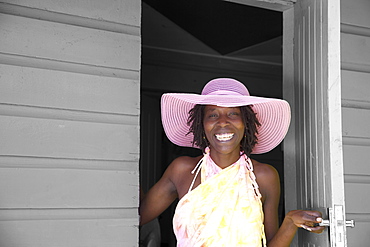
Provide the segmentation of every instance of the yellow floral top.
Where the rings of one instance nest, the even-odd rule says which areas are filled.
[[[193,172],[197,170],[192,184],[187,193],[178,203],[173,220],[173,225],[178,247],[216,247],[266,246],[263,221],[263,214],[261,198],[253,171],[252,163],[246,155],[242,155],[238,161],[225,169],[222,169],[215,164],[210,157],[208,147],[204,156]],[[194,182],[199,170],[201,170],[201,184],[193,190],[191,190]]]

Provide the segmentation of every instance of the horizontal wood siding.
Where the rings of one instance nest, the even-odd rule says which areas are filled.
[[[348,238],[348,246],[368,246],[370,241],[369,229],[370,227],[370,210],[368,206],[370,201],[367,195],[370,189],[370,170],[369,166],[370,152],[370,83],[370,2],[367,0],[341,0],[341,28],[342,32],[341,37],[342,73],[342,105],[343,127],[343,148],[344,154],[346,206],[347,220],[352,219],[356,220],[356,228],[347,228]]]
[[[88,21],[105,21],[127,26],[127,25],[135,27],[135,29],[138,33],[141,20],[140,11],[141,1],[123,0],[95,1],[97,0],[89,1],[84,0],[82,1],[69,0],[59,1],[39,1],[17,0],[3,0],[0,2],[12,4],[8,6],[4,6],[4,9],[11,9],[15,7],[17,13],[25,12],[33,13],[31,9],[48,11],[53,17],[59,13],[63,15],[67,19],[78,17],[82,17]],[[22,8],[23,7],[28,7],[32,9]],[[26,11],[21,10],[26,9]],[[39,12],[38,18],[40,16]]]
[[[118,215],[113,218],[96,217],[86,218],[77,216],[75,219],[67,213],[63,218],[33,219],[29,220],[19,219],[4,220],[0,221],[0,228],[2,237],[1,240],[2,245],[7,246],[27,247],[32,246],[76,246],[85,247],[135,246],[132,240],[133,236],[137,235],[137,230],[130,226],[136,224],[136,220],[134,218],[130,220],[126,215]],[[46,211],[49,215],[53,212]],[[74,216],[76,214],[73,210]]]
[[[0,69],[2,73],[0,88],[0,96],[2,104],[24,106],[35,106],[41,108],[46,108],[63,109],[75,111],[81,110],[93,114],[94,112],[105,113],[109,116],[116,114],[137,116],[139,107],[137,97],[139,90],[138,81],[133,79],[100,76],[69,72],[17,66],[0,64]],[[122,98],[122,91],[127,92],[126,96]]]
[[[0,147],[2,155],[26,156],[87,159],[128,160],[137,160],[138,151],[138,147],[126,145],[129,143],[133,143],[137,142],[135,134],[139,131],[137,126],[120,124],[97,123],[77,121],[55,120],[41,118],[0,116],[1,136],[10,142],[1,142]],[[127,146],[124,150],[120,147]]]
[[[138,204],[139,164],[140,64],[141,42],[140,34],[141,2],[128,0],[118,1],[34,1],[10,0],[0,2],[0,152],[0,210],[0,246],[11,246],[138,246]]]
[[[70,25],[62,23],[58,23],[5,14],[0,14],[1,29],[0,34],[2,37],[2,53],[31,57],[55,60],[60,60],[61,57],[64,62],[83,64],[90,64],[95,66],[119,68],[124,68],[130,70],[138,68],[140,60],[137,53],[137,49],[131,49],[139,44],[139,37],[131,35],[106,31],[102,30]],[[32,39],[21,39],[18,37],[32,37]]]

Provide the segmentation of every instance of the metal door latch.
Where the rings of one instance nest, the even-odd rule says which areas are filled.
[[[353,220],[345,220],[345,214],[343,205],[334,205],[333,208],[328,208],[328,213],[329,219],[321,220],[323,221],[317,225],[321,226],[325,226],[330,227],[330,246],[333,247],[343,247],[347,246],[346,241],[347,243],[346,234],[346,227],[355,227],[355,221]]]
[[[353,220],[348,220],[345,222],[345,226],[348,227],[354,228],[355,226],[355,221]],[[325,226],[329,227],[330,225],[330,221],[328,220],[322,220],[322,222],[317,225],[321,226]]]

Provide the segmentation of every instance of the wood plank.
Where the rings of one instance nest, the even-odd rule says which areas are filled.
[[[138,126],[134,125],[111,124],[55,120],[36,118],[15,117],[7,116],[0,116],[0,140],[0,155],[43,157],[68,158],[89,159],[118,160],[129,160],[138,161],[139,153],[139,133]]]
[[[28,168],[1,168],[0,177],[0,188],[7,188],[0,191],[0,208],[100,208],[108,208],[137,207],[139,190],[138,185],[138,169],[133,171],[95,170],[61,169],[48,169],[42,168],[38,169]]]
[[[370,1],[366,0],[342,0],[340,1],[341,5],[341,22],[343,23],[360,26],[362,27],[366,27],[370,28],[370,17],[369,13],[370,9]]]
[[[87,122],[98,123],[119,124],[126,125],[137,125],[138,123],[139,116],[111,113],[93,112],[89,111],[71,110],[61,109],[55,108],[39,107],[19,105],[7,104],[0,104],[0,115],[7,116],[28,117],[32,118],[53,119],[73,121]]]
[[[355,137],[369,139],[370,137],[370,111],[367,109],[345,108],[343,108],[342,111],[343,121],[342,119],[343,129],[343,136],[346,137]],[[355,122],[355,127],[354,125]]]
[[[342,63],[348,63],[363,64],[370,65],[370,37],[355,35],[345,33],[341,33],[341,59]]]
[[[27,156],[23,157],[19,156],[6,156],[0,155],[0,168],[36,168],[59,169],[71,169],[94,170],[101,170],[105,171],[109,170],[120,171],[137,171],[138,161],[130,161],[126,160],[122,161],[116,160],[84,159],[59,158],[33,157]]]
[[[362,146],[348,145],[344,145],[343,148],[344,168],[345,174],[351,174],[370,175],[370,168],[369,164],[370,156],[370,146]]]
[[[356,221],[356,225],[355,228],[347,228],[348,247],[349,246],[368,246],[370,242],[370,236],[369,232],[370,226],[370,222],[362,222]]]
[[[137,217],[138,211],[134,208],[67,208],[50,208],[34,209],[36,208],[26,209],[18,208],[16,209],[0,209],[0,221],[12,221],[35,220],[85,220],[108,219],[123,219],[131,221]]]
[[[56,71],[7,65],[0,65],[0,103],[54,108],[122,114],[138,115],[140,102],[137,96],[139,92],[139,82],[135,80],[131,80],[119,78],[105,77],[75,73],[71,73],[60,71]]]
[[[138,233],[137,220],[119,219],[92,219],[90,220],[31,220],[9,221],[0,221],[0,237],[2,246],[13,247],[58,247],[62,246],[75,247],[136,247],[138,240]]]
[[[360,174],[362,175],[356,174],[357,175],[350,174],[346,174],[344,179],[346,183],[353,183],[366,184],[370,184],[370,175]]]
[[[341,78],[342,84],[342,99],[347,99],[359,101],[369,102],[370,94],[370,73],[363,73],[359,72],[342,70]]]
[[[364,205],[369,205],[370,201],[370,197],[368,195],[367,197],[369,190],[370,192],[370,184],[352,183],[346,183],[345,189],[346,203],[346,213],[351,213],[362,214],[366,213],[369,214],[370,212],[370,208],[368,207],[364,207]]]
[[[4,0],[1,2],[17,5],[44,10],[52,12],[65,13],[63,14],[80,16],[93,19],[102,20],[136,26],[140,26],[140,19],[137,14],[140,12],[141,5],[141,1],[123,0],[114,0],[96,1],[82,0],[76,1],[72,0],[56,1],[38,1],[16,0]]]
[[[0,52],[21,56],[34,57],[80,64],[87,64],[97,66],[119,68],[138,71],[140,67],[140,37],[100,30],[62,24],[4,14],[0,14],[0,37],[2,37],[2,43]]]

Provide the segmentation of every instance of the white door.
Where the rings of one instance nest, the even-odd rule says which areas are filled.
[[[346,239],[346,229],[343,170],[342,144],[340,60],[340,0],[300,0],[295,3],[294,11],[290,10],[285,14],[285,27],[293,26],[294,32],[284,31],[291,39],[285,37],[285,48],[289,49],[289,42],[293,50],[284,55],[292,55],[292,61],[285,57],[286,66],[290,64],[294,69],[285,68],[284,88],[285,96],[293,106],[293,120],[292,127],[286,141],[285,152],[285,165],[288,170],[296,173],[286,173],[285,179],[287,200],[293,199],[288,209],[298,208],[322,211],[324,219],[329,219],[330,229],[319,235],[300,230],[294,246],[347,246]],[[290,22],[294,21],[294,25]]]

